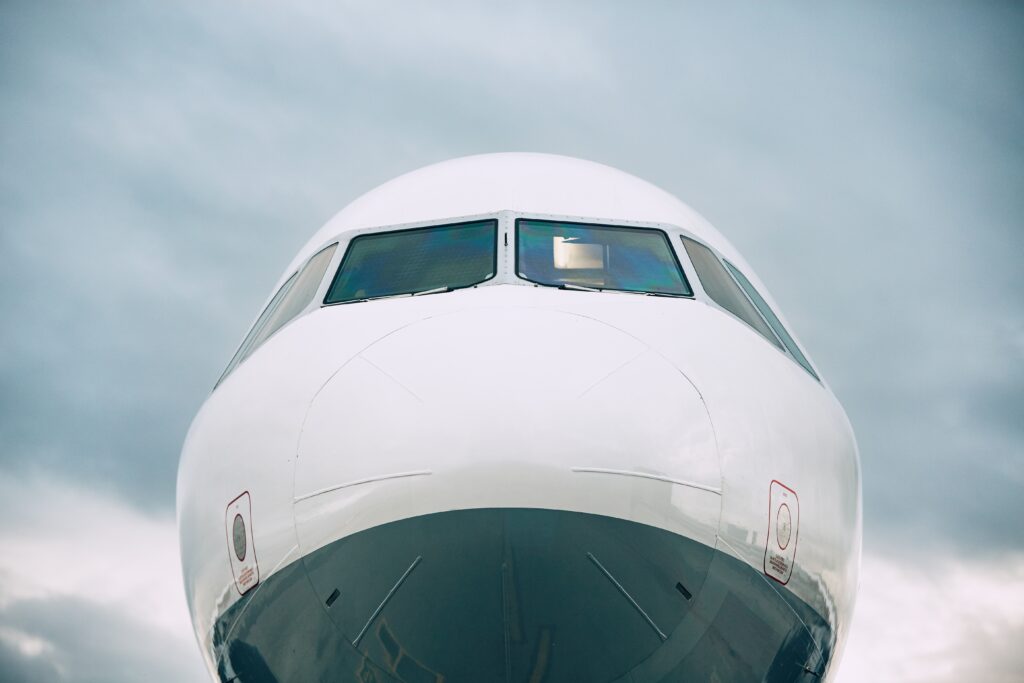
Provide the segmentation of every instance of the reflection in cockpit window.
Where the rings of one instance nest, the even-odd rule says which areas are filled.
[[[692,296],[692,291],[675,257],[665,233],[657,229],[581,224],[524,219],[517,220],[517,274],[524,279],[540,284],[567,288],[627,291],[674,296]]]
[[[497,254],[497,220],[487,220],[469,223],[360,235],[353,239],[325,299],[324,304],[344,303],[391,296],[452,290],[471,286],[492,278],[496,274]]]

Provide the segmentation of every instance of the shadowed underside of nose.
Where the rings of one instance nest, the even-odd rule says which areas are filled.
[[[223,617],[236,622],[223,646],[222,679],[258,683],[306,680],[440,682],[629,681],[811,681],[818,653],[801,619],[815,619],[814,611],[798,602],[790,604],[746,565],[707,546],[666,531],[620,519],[560,511],[532,509],[477,509],[445,512],[408,519],[366,530],[320,549],[284,569]]]

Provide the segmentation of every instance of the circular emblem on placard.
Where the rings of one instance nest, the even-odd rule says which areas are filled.
[[[232,532],[234,552],[239,561],[243,561],[246,555],[247,549],[245,522],[240,514],[236,514],[233,521]]]
[[[789,543],[791,538],[792,528],[792,523],[790,510],[787,504],[783,503],[779,508],[777,515],[776,525],[776,538],[780,549],[785,550]]]

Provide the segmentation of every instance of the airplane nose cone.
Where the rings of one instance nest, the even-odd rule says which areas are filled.
[[[310,404],[298,447],[294,487],[295,528],[308,581],[321,600],[337,601],[328,613],[345,640],[371,661],[413,667],[432,681],[431,672],[441,672],[455,680],[540,680],[548,670],[555,680],[597,680],[634,669],[658,650],[668,661],[690,648],[701,629],[677,629],[702,587],[711,559],[720,511],[720,473],[712,426],[699,392],[684,374],[638,339],[599,320],[557,311],[524,308],[467,310],[424,320],[391,333],[355,356],[329,378]]]
[[[681,372],[637,338],[598,320],[560,311],[504,308],[468,310],[427,319],[392,332],[351,359],[327,381],[310,405],[298,447],[294,486],[296,525],[304,552],[373,525],[445,510],[476,508],[549,508],[629,518],[679,532],[712,544],[718,521],[720,474],[712,427],[699,392]]]

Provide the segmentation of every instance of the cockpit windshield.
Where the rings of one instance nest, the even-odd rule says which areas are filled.
[[[325,299],[324,304],[354,302],[383,297],[448,291],[478,284],[495,276],[497,264],[497,220],[475,222],[361,235],[353,238]]]
[[[539,284],[570,289],[625,291],[667,296],[692,296],[693,292],[677,260],[665,232],[656,229],[519,219],[517,223],[517,274],[522,278]]]

